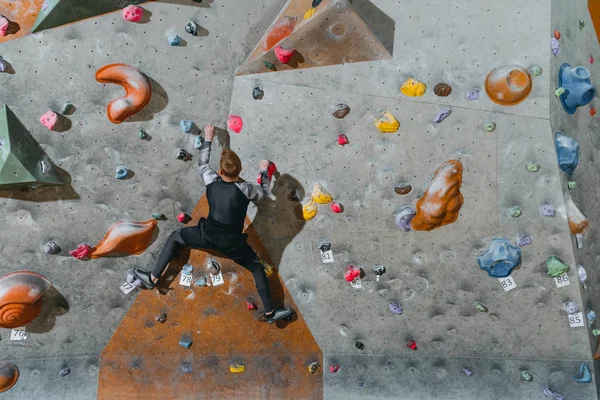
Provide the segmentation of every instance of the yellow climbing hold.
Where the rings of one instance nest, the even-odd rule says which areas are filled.
[[[426,85],[422,82],[411,77],[409,77],[402,85],[400,91],[405,95],[411,97],[418,97],[423,96],[426,90]]]
[[[245,365],[241,364],[233,364],[231,365],[230,366],[230,372],[235,373],[240,373],[245,372],[246,368]]]
[[[374,125],[383,133],[395,133],[399,129],[400,125],[396,118],[390,113],[385,111],[377,117],[374,121]]]
[[[267,277],[269,277],[273,274],[274,270],[273,266],[272,266],[264,260],[261,259],[260,262],[262,264],[265,271]]]
[[[308,370],[310,374],[314,374],[318,369],[320,365],[318,362],[313,362],[308,366]]]
[[[316,10],[316,8],[310,8],[304,15],[304,19],[309,19],[315,14]]]
[[[302,206],[303,218],[307,221],[311,220],[312,219],[316,216],[317,212],[317,205],[313,199],[314,198],[310,197],[304,202]]]
[[[327,204],[333,201],[333,196],[325,190],[321,184],[320,183],[316,183],[313,188],[312,197],[312,198],[316,203],[323,204]]]

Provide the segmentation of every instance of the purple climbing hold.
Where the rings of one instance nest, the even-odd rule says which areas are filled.
[[[414,209],[410,207],[403,207],[400,211],[396,217],[395,221],[397,226],[407,232],[411,231],[411,222],[414,217],[416,213]]]
[[[473,372],[469,369],[467,368],[463,368],[463,372],[464,372],[466,376],[470,378],[473,374]]]
[[[8,69],[8,64],[0,55],[0,72],[6,72]]]
[[[48,254],[52,255],[60,253],[61,249],[54,241],[48,241],[45,245],[44,247],[44,251]]]
[[[441,123],[444,120],[449,116],[451,115],[452,111],[453,110],[447,109],[442,109],[438,111],[433,121],[433,122],[437,123]]]
[[[551,398],[555,400],[565,400],[565,398],[562,394],[555,390],[547,386],[544,386],[543,392],[545,396]]]
[[[476,100],[480,98],[481,90],[482,89],[477,88],[473,88],[475,89],[472,89],[465,94],[466,99],[469,100]]]
[[[517,241],[517,245],[520,247],[533,244],[532,243],[532,239],[530,235],[526,234],[521,234],[518,239]]]
[[[552,52],[555,56],[559,54],[560,52],[560,48],[559,41],[556,39],[555,38],[551,38],[551,48]]]
[[[191,363],[187,362],[183,362],[180,366],[181,371],[185,372],[186,373],[192,373],[192,368]]]
[[[555,211],[554,207],[548,204],[543,204],[541,207],[541,214],[546,217],[555,217],[556,212]]]
[[[389,308],[392,313],[400,315],[403,313],[403,309],[398,303],[392,302],[389,304]]]
[[[67,367],[63,367],[59,372],[59,377],[64,377],[70,374],[71,373],[71,369]]]

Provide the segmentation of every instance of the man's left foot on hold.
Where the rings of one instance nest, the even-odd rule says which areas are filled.
[[[133,272],[134,272],[135,277],[140,280],[145,288],[149,290],[153,289],[155,287],[155,283],[152,280],[151,274],[150,272],[140,268],[134,268]]]
[[[269,322],[267,323],[271,324],[275,323],[277,320],[284,319],[290,317],[293,313],[293,309],[284,307],[282,308],[277,309],[270,314],[265,314],[263,319],[261,317],[261,321],[264,319],[264,322]]]

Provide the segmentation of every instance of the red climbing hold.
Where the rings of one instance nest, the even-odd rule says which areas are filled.
[[[253,303],[249,301],[246,301],[246,304],[247,310],[256,310],[257,308],[257,306]]]
[[[281,63],[285,64],[289,63],[292,57],[296,52],[296,48],[284,48],[280,45],[277,45],[274,51],[277,58]]]
[[[341,204],[337,202],[332,202],[330,206],[332,211],[335,213],[341,213],[343,212],[343,208],[342,204]]]
[[[277,168],[274,162],[270,161],[269,164],[268,170],[267,171],[269,179],[271,181],[274,174],[277,170]],[[262,179],[260,173],[257,178],[257,182],[259,185],[262,184]]]
[[[590,63],[593,64],[595,60],[594,57],[590,57]]]
[[[335,373],[339,371],[340,367],[340,366],[336,364],[331,364],[329,368],[331,373]]]
[[[243,122],[241,117],[236,115],[231,115],[228,117],[227,124],[228,128],[237,133],[241,132],[243,126]]]
[[[90,245],[83,243],[85,244],[80,244],[76,249],[69,252],[70,255],[80,260],[84,258],[88,257],[92,249]]]
[[[417,349],[417,343],[413,340],[412,339],[407,343],[407,347],[414,351],[418,350]]]
[[[596,115],[597,112],[595,108],[590,108],[590,112],[589,112],[592,117]]]
[[[339,134],[337,139],[339,144],[343,146],[349,143],[349,142],[348,138],[346,134]]]
[[[558,30],[554,30],[554,37],[557,41],[558,40],[561,38],[561,34]]]
[[[357,267],[353,265],[350,265],[346,267],[345,274],[345,280],[349,282],[351,282],[355,279],[359,277],[361,273],[360,268]]]
[[[177,215],[177,220],[182,223],[186,223],[191,219],[190,216],[184,213],[181,213]]]

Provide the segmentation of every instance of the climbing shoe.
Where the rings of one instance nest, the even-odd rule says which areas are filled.
[[[154,288],[155,284],[152,280],[150,272],[140,268],[134,268],[133,272],[135,276],[138,280],[142,282],[142,284],[146,289],[150,290]]]
[[[263,315],[260,319],[261,322],[267,322],[271,324],[275,323],[277,320],[284,319],[291,317],[293,313],[293,310],[289,308],[284,307],[282,308],[277,309],[270,315]]]

